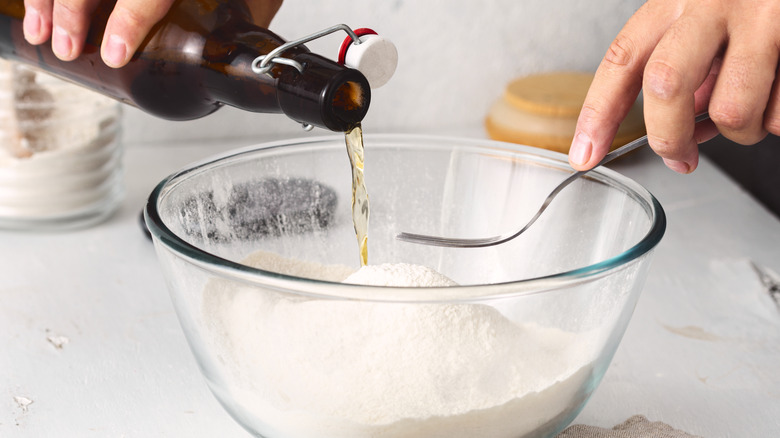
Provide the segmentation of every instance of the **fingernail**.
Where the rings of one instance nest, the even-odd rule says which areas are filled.
[[[586,164],[590,159],[592,151],[592,143],[588,135],[584,132],[580,131],[576,135],[573,140],[571,147],[570,146],[569,158],[573,164],[582,165]]]
[[[673,160],[664,158],[663,160],[667,167],[674,171],[678,173],[685,174],[690,173],[691,166],[685,162],[681,161]]]
[[[72,51],[73,46],[71,38],[65,29],[59,26],[56,26],[53,31],[52,42],[52,49],[57,57],[64,59],[69,59]]]
[[[103,59],[109,66],[116,67],[124,64],[127,53],[127,46],[124,40],[120,37],[116,35],[110,35],[107,40],[103,52]]]
[[[23,30],[25,38],[27,41],[33,44],[37,44],[41,33],[42,23],[42,19],[40,14],[35,8],[26,8],[26,9],[23,21]]]

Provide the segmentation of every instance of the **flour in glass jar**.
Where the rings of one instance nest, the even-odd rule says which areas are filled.
[[[572,415],[585,396],[581,390],[591,375],[594,353],[592,333],[569,333],[556,328],[514,323],[492,306],[468,303],[394,303],[353,300],[306,299],[214,280],[204,291],[203,313],[221,363],[229,369],[230,393],[247,414],[263,421],[272,436],[327,437],[522,437]],[[258,251],[243,262],[249,265],[276,272],[329,281],[343,281],[352,273],[349,268],[288,259]],[[349,281],[362,282],[367,278],[399,279],[449,285],[452,281],[430,269],[412,265],[382,265],[363,267]]]
[[[119,103],[106,97],[16,63],[0,60],[0,189],[0,228],[7,221],[39,220],[84,215],[88,212],[116,205],[121,191],[121,149],[119,143]]]

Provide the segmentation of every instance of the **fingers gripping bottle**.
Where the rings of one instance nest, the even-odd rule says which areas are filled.
[[[226,105],[253,112],[282,113],[306,126],[317,126],[335,131],[347,131],[358,124],[366,115],[370,101],[370,86],[365,76],[359,71],[310,52],[301,42],[288,43],[267,29],[254,25],[246,5],[240,0],[181,0],[176,2],[164,19],[155,26],[126,66],[118,69],[107,67],[100,58],[100,45],[105,24],[116,1],[102,0],[96,10],[83,53],[77,60],[62,62],[52,53],[49,43],[34,47],[25,41],[22,28],[24,12],[23,0],[3,0],[0,4],[0,56],[34,66],[97,91],[165,119],[186,120],[203,117]],[[360,44],[358,37],[354,36],[355,44]]]

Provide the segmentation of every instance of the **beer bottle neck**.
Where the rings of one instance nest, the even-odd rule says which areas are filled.
[[[223,29],[226,35],[219,30],[209,37],[204,50],[204,65],[219,86],[209,90],[213,98],[225,104],[244,110],[256,112],[282,112],[292,119],[304,124],[317,126],[335,131],[348,131],[361,121],[367,113],[370,101],[370,89],[367,79],[360,72],[313,53],[303,46],[293,47],[278,55],[293,60],[303,67],[301,71],[290,65],[276,64],[266,73],[257,73],[252,70],[252,64],[258,56],[267,54],[284,42],[268,30],[243,23]],[[268,107],[275,106],[275,111]]]

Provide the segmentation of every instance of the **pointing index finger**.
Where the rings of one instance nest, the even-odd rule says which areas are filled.
[[[597,70],[579,116],[569,156],[570,165],[579,171],[592,168],[606,155],[621,122],[625,117],[638,96],[642,83],[642,72],[653,49],[679,12],[662,7],[651,1],[641,7],[631,18],[612,43]]]

